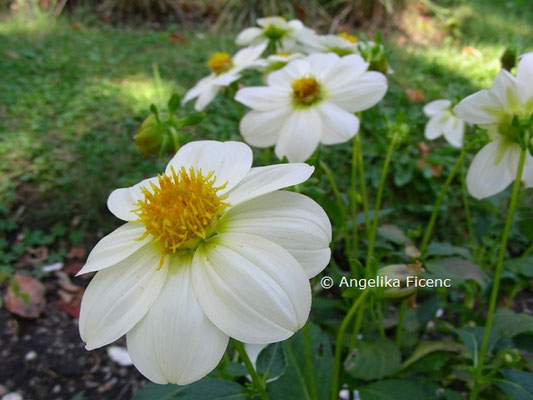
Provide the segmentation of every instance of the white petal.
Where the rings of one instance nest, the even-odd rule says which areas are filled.
[[[144,316],[159,294],[167,276],[168,262],[168,257],[165,257],[162,267],[158,269],[161,258],[161,254],[154,245],[146,245],[135,253],[112,267],[99,271],[92,280],[86,290],[82,299],[79,323],[80,334],[82,339],[86,344],[86,349],[91,350],[109,344],[128,332]]]
[[[333,76],[341,70],[340,65],[341,63],[340,58],[337,54],[333,53],[329,53],[325,54],[316,53],[311,55],[306,58],[307,62],[309,62],[313,76],[314,76],[321,81],[324,80],[324,77],[328,77],[330,72],[333,70]]]
[[[247,47],[242,49],[238,51],[232,59],[235,66],[239,69],[245,68],[251,63],[257,60],[267,47],[268,41],[264,41],[264,42],[256,45]]]
[[[191,383],[202,378],[215,368],[224,354],[229,338],[211,323],[202,310],[192,287],[190,257],[173,255],[167,279],[161,293],[146,315],[127,335],[128,350],[137,369],[150,380],[161,384],[170,383],[184,385]]]
[[[516,76],[525,93],[524,97],[528,102],[533,96],[533,53],[528,53],[522,57],[517,67]]]
[[[244,46],[250,44],[255,40],[262,34],[262,30],[260,28],[254,27],[249,27],[251,28],[247,28],[240,32],[236,39],[236,44],[240,46]]]
[[[429,117],[436,115],[448,110],[451,105],[451,101],[443,99],[439,99],[441,100],[435,100],[425,105],[423,109],[424,114]]]
[[[256,368],[256,362],[258,357],[262,350],[266,348],[269,344],[255,344],[245,343],[245,350],[254,368]]]
[[[282,127],[285,123],[291,110],[288,108],[280,108],[270,111],[252,111],[248,113],[241,119],[240,126],[240,130],[241,134],[247,143],[256,147],[267,147],[272,146],[277,142]]]
[[[444,127],[444,136],[447,141],[453,146],[458,147],[462,146],[464,130],[464,121],[456,117],[452,116],[448,118],[448,119]]]
[[[313,277],[326,267],[330,258],[331,224],[324,210],[313,200],[303,195],[297,193],[284,191],[277,191],[272,193],[253,199],[230,209],[221,219],[218,226],[220,232],[233,232],[253,234],[268,239],[290,252],[303,267],[309,277]]]
[[[79,275],[100,270],[112,266],[123,260],[138,250],[153,239],[150,234],[142,240],[137,240],[145,234],[146,230],[142,223],[126,223],[100,240],[92,250],[89,255],[85,265],[76,275]]]
[[[478,199],[482,199],[491,196],[504,190],[515,178],[517,165],[513,161],[514,153],[520,149],[517,144],[507,144],[498,139],[491,142],[485,146],[478,152],[469,168],[467,176],[467,187],[470,194]]]
[[[291,98],[291,92],[288,88],[274,87],[248,87],[239,90],[236,94],[235,100],[254,110],[261,111],[267,111],[284,107],[288,108],[290,106]]]
[[[503,112],[503,108],[497,96],[487,90],[482,90],[463,99],[458,105],[454,107],[453,111],[458,117],[471,124],[488,124],[497,123],[499,118],[497,114]]]
[[[275,148],[275,154],[281,160],[285,155],[290,162],[304,162],[311,156],[318,146],[323,130],[323,124],[320,116],[315,108],[309,108],[302,110],[294,110],[281,129],[280,135]]]
[[[260,26],[264,28],[269,26],[273,26],[282,28],[286,28],[287,26],[287,22],[285,19],[278,16],[275,16],[271,17],[266,17],[258,18],[256,22]]]
[[[209,172],[214,171],[215,185],[222,185],[227,183],[227,187],[219,193],[225,193],[239,183],[249,173],[253,159],[253,155],[250,147],[243,143],[232,141],[225,142],[211,141],[198,141],[189,143],[180,148],[180,149],[167,165],[166,174],[170,174],[172,167],[176,172],[183,167],[188,170],[191,166],[196,170],[201,170],[203,175],[207,175]]]
[[[204,88],[199,94],[195,103],[194,107],[196,111],[202,111],[217,95],[220,89],[218,85],[209,85]]]
[[[313,69],[313,73],[317,73],[320,79],[327,87],[330,91],[332,88],[339,89],[346,85],[352,85],[364,76],[364,74],[369,65],[360,55],[352,54],[344,57],[340,57],[335,54],[330,53],[328,54],[316,54],[309,56],[310,62],[314,62],[315,69]],[[315,62],[320,59],[324,60],[320,63]]]
[[[133,212],[137,207],[138,201],[143,200],[145,195],[142,192],[142,187],[151,190],[151,184],[157,184],[158,180],[156,176],[152,178],[146,179],[135,185],[128,188],[120,188],[113,191],[108,198],[107,203],[108,209],[117,217],[125,221],[134,221],[138,220],[138,216]]]
[[[305,324],[310,310],[311,300],[311,292],[308,279],[299,263],[283,248],[267,240],[257,236],[232,233],[226,233],[215,236],[201,245],[195,253],[192,272],[193,285],[203,310],[212,322],[226,334],[240,341],[250,343],[270,343],[285,340]]]
[[[526,164],[525,164],[522,176],[522,181],[527,189],[533,187],[533,156],[528,153],[526,156]]]
[[[354,115],[350,113],[330,102],[323,102],[317,109],[320,115],[323,124],[322,129],[321,143],[328,145],[336,144],[345,142],[352,138],[359,130],[359,119]]]
[[[437,138],[443,134],[444,127],[448,119],[446,114],[441,113],[433,116],[429,120],[425,127],[425,133],[424,131],[425,137],[429,140],[433,140]]]
[[[490,90],[493,93],[498,97],[500,103],[503,107],[503,111],[504,111],[510,114],[521,111],[522,105],[525,100],[521,95],[526,94],[519,88],[520,84],[514,76],[508,71],[504,69],[501,69],[495,78],[492,86]]]
[[[281,164],[252,168],[249,173],[233,190],[229,192],[227,201],[233,206],[280,189],[299,184],[307,180],[313,173],[314,167],[308,165],[303,163],[290,163],[288,164]]]
[[[309,75],[311,71],[309,63],[305,60],[293,60],[284,67],[283,68],[268,75],[267,80],[267,84],[270,86],[279,86],[283,87],[290,88],[293,80]]]
[[[199,96],[207,87],[212,85],[213,82],[216,77],[214,74],[211,74],[207,76],[198,81],[196,85],[187,91],[183,99],[182,100],[182,104],[184,104],[190,100]]]
[[[387,79],[383,74],[374,71],[366,72],[358,79],[344,83],[334,87],[328,87],[328,100],[336,104],[347,111],[353,112],[357,112],[365,110],[377,104],[384,96],[387,90]]]

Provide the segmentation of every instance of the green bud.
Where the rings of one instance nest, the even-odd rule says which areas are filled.
[[[415,286],[407,286],[407,277],[419,276],[423,271],[421,264],[397,264],[395,265],[390,265],[379,269],[377,275],[378,277],[382,277],[389,283],[394,287],[384,287],[377,293],[381,298],[399,300],[409,297],[415,292],[416,288]]]
[[[155,114],[150,114],[142,123],[134,137],[135,144],[138,150],[146,156],[149,155],[156,155],[160,153],[162,143],[164,134],[164,126],[158,122]]]
[[[517,53],[515,48],[509,47],[507,48],[506,48],[500,59],[501,64],[502,68],[508,70],[506,71],[511,71],[511,69],[515,67],[517,62]]]

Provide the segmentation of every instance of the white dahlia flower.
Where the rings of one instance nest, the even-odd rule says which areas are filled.
[[[442,99],[433,101],[425,105],[423,109],[424,114],[429,118],[429,120],[425,127],[425,137],[429,140],[433,140],[441,136],[442,136],[454,147],[462,147],[464,128],[464,121],[456,116],[452,110],[452,103],[448,100]]]
[[[287,21],[283,18],[278,16],[268,17],[258,19],[256,24],[260,27],[249,27],[240,32],[236,39],[236,44],[242,46],[261,43],[271,43],[275,44],[277,50],[293,50],[303,36],[314,34],[314,31],[309,28],[305,27],[301,21],[296,19]]]
[[[338,33],[340,34],[314,35],[307,35],[303,37],[303,41],[306,46],[307,51],[310,53],[320,52],[318,53],[334,53],[340,56],[344,56],[352,54],[360,54],[359,46],[364,45],[362,42],[359,42],[356,36],[345,33]]]
[[[232,58],[227,52],[215,52],[209,59],[207,63],[212,72],[207,76],[198,81],[196,85],[187,92],[182,101],[182,105],[196,97],[195,108],[198,111],[203,110],[216,96],[222,87],[226,87],[241,78],[241,71],[247,68],[253,66],[265,49],[267,45],[263,43],[258,45],[245,48],[240,50]]]
[[[224,353],[230,336],[245,343],[267,343],[285,340],[305,324],[310,310],[311,296],[309,278],[317,274],[329,263],[330,255],[331,225],[324,211],[316,202],[301,194],[278,190],[306,181],[314,170],[306,164],[286,164],[252,168],[252,151],[245,143],[201,141],[184,145],[169,163],[164,174],[142,181],[134,186],[113,191],[107,200],[110,211],[126,223],[100,241],[94,248],[80,274],[98,270],[83,296],[79,323],[81,336],[89,350],[104,346],[126,334],[129,354],[136,368],[149,379],[157,383],[188,384],[203,377],[216,367]]]
[[[387,80],[383,74],[367,70],[368,64],[358,54],[344,57],[331,53],[310,55],[306,59],[292,61],[285,67],[268,75],[267,86],[245,88],[238,91],[234,99],[253,109],[240,121],[240,131],[247,143],[257,147],[268,147],[274,145],[277,157],[281,159],[286,156],[290,162],[302,162],[308,159],[320,143],[328,145],[345,142],[352,138],[359,130],[359,120],[353,113],[370,108],[382,99],[387,89]]]
[[[486,198],[502,191],[513,182],[516,176],[521,150],[512,125],[513,119],[522,125],[527,124],[533,114],[533,54],[527,54],[522,57],[517,67],[516,77],[504,69],[499,71],[490,89],[482,90],[463,99],[454,109],[455,114],[468,123],[477,124],[488,131],[491,141],[475,157],[468,171],[467,178],[467,186],[470,194],[479,199]],[[522,178],[523,183],[528,187],[533,187],[533,157],[528,152]]]

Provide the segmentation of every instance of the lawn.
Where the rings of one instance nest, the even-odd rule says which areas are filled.
[[[132,137],[149,112],[151,103],[163,108],[172,93],[182,94],[209,72],[205,61],[215,51],[236,52],[235,32],[187,31],[175,24],[158,31],[134,26],[112,27],[89,17],[72,14],[53,20],[23,20],[5,16],[0,21],[0,273],[11,274],[14,266],[47,282],[55,282],[54,274],[42,268],[57,262],[72,264],[72,248],[89,251],[98,240],[121,224],[107,211],[106,200],[113,188],[130,186],[163,170],[170,157],[144,157],[136,150]],[[524,52],[533,50],[533,4],[527,0],[507,1],[448,1],[411,3],[398,28],[384,34],[384,40],[393,74],[388,76],[389,88],[384,100],[362,114],[361,134],[370,204],[375,200],[389,140],[386,133],[399,128],[403,133],[391,163],[380,210],[380,233],[375,244],[382,264],[410,263],[411,257],[404,253],[398,231],[413,244],[420,241],[436,199],[460,153],[441,139],[431,143],[424,138],[423,104],[442,97],[457,101],[491,84],[500,67],[500,57],[508,45],[516,45]],[[446,337],[455,328],[484,325],[483,305],[488,303],[487,279],[491,279],[511,191],[507,190],[482,202],[466,195],[462,181],[467,168],[463,166],[449,188],[439,213],[427,257],[435,263],[442,257],[461,257],[469,263],[464,269],[480,276],[468,279],[460,271],[456,273],[465,285],[449,293],[420,291],[418,308],[407,310],[407,326],[402,345],[404,364],[418,341]],[[329,275],[340,274],[347,269],[341,213],[320,162],[328,165],[341,192],[349,187],[352,150],[350,142],[332,146],[322,146],[309,162],[317,167],[312,179],[297,189],[321,203],[333,223],[333,254]],[[420,387],[438,379],[440,385],[449,384],[449,399],[461,398],[467,391],[466,362],[454,353],[428,351],[412,362],[412,366],[389,376],[420,380]],[[239,140],[239,112],[228,93],[223,93],[208,107],[206,119],[191,129],[195,139]],[[517,259],[530,249],[533,190],[523,190],[521,201],[510,236],[507,259]],[[502,286],[502,297],[516,312],[531,313],[531,291],[524,287],[533,275],[531,256],[522,266],[526,278],[517,278],[510,271]],[[337,310],[347,308],[334,302],[339,293],[324,292],[313,299],[313,322],[331,334],[338,325]],[[533,370],[529,329],[525,329],[512,348],[521,348],[521,370]],[[60,371],[63,399],[85,389],[90,398],[97,396],[95,387],[71,384],[74,378]],[[32,399],[36,392],[6,373],[0,383]],[[278,163],[272,153],[254,149],[254,165]],[[386,329],[393,333],[397,307],[388,305],[384,308]],[[32,249],[46,247],[46,254],[31,263],[21,263]],[[487,139],[481,129],[469,128],[484,138],[466,155],[466,166]],[[375,380],[375,376],[354,375],[350,378],[355,386]],[[497,389],[485,393],[486,399],[507,399]],[[362,233],[365,219],[360,207],[357,217],[358,231]],[[258,74],[248,73],[246,83],[261,84]],[[132,395],[141,384],[130,382],[124,396]],[[24,322],[21,329],[31,335],[37,334],[31,324]],[[358,262],[362,262],[367,243],[360,241]],[[428,321],[437,326],[437,334],[424,330]],[[464,331],[455,340],[469,347]],[[58,316],[69,333],[76,327]],[[70,337],[80,358],[84,348]],[[13,368],[34,368],[11,360]],[[435,312],[444,310],[445,319],[434,318]],[[13,319],[2,310],[2,321]],[[9,343],[6,332],[0,343]],[[53,304],[57,295],[47,295]],[[470,233],[466,218],[472,223]]]

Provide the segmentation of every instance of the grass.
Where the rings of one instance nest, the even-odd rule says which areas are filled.
[[[134,148],[131,136],[147,114],[151,103],[162,104],[173,91],[182,92],[206,73],[205,60],[213,50],[235,51],[235,47],[228,38],[188,34],[183,42],[171,42],[167,37],[176,27],[160,32],[138,29],[116,29],[101,25],[86,26],[73,18],[64,18],[54,22],[37,20],[32,23],[7,19],[0,21],[0,52],[4,57],[0,67],[0,212],[17,223],[9,225],[12,233],[21,227],[46,230],[51,224],[60,223],[79,232],[78,240],[92,240],[116,226],[117,222],[106,212],[105,200],[112,189],[132,184],[161,170],[167,160],[143,159]],[[509,2],[503,5],[498,2],[443,2],[453,10],[451,16],[460,22],[462,38],[446,40],[440,45],[399,44],[393,34],[387,38],[394,73],[386,102],[363,115],[363,137],[368,138],[364,154],[373,166],[368,172],[370,187],[377,187],[386,142],[382,134],[386,127],[383,116],[390,118],[400,109],[410,129],[410,135],[392,166],[391,183],[385,197],[384,208],[395,211],[394,222],[406,224],[415,231],[422,227],[435,196],[446,174],[439,178],[432,177],[429,167],[418,169],[412,161],[421,158],[415,144],[422,139],[425,120],[420,105],[409,100],[404,91],[408,88],[422,90],[428,100],[445,97],[458,99],[490,84],[499,67],[498,59],[506,45],[519,33],[525,43],[533,37],[531,23],[533,11],[527,1]],[[238,139],[237,116],[231,104],[223,96],[210,106],[213,112],[196,130],[198,137],[223,140]],[[350,146],[342,145],[323,149],[324,158],[332,163],[342,185],[348,175]],[[444,172],[452,166],[457,153],[437,145],[429,159],[444,166]],[[308,189],[311,195],[329,202],[329,188]],[[447,201],[446,211],[460,207],[460,198],[456,191]],[[491,202],[478,208],[483,215],[490,213]],[[154,82],[154,63],[163,79]],[[465,55],[465,46],[480,51]],[[453,237],[454,232],[442,232],[441,237]],[[329,209],[335,218],[334,206]]]

